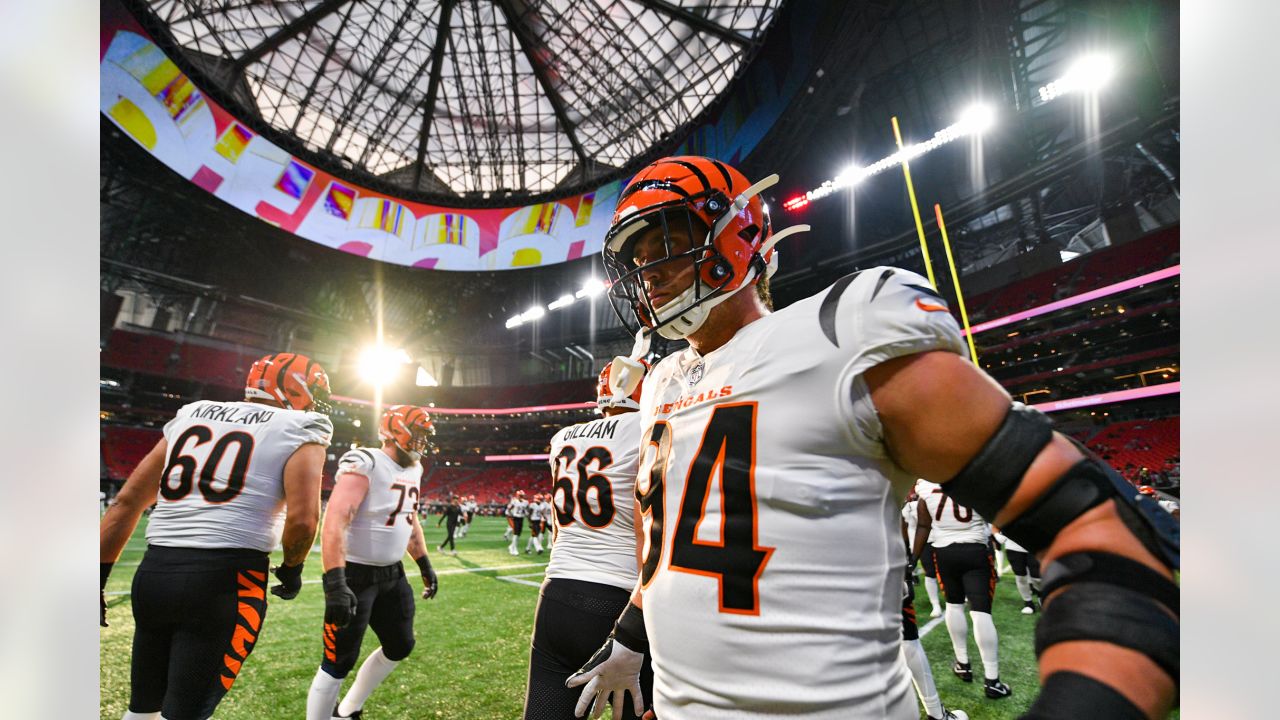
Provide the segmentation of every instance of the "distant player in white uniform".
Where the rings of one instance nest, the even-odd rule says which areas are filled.
[[[637,535],[634,520],[634,493],[640,438],[638,403],[642,388],[637,387],[630,396],[617,394],[609,387],[610,363],[601,371],[597,388],[597,406],[603,418],[561,428],[550,441],[550,462],[553,490],[550,503],[557,534],[536,610],[524,714],[524,720],[564,720],[572,716],[580,692],[565,687],[565,680],[584,664],[608,637],[614,620],[627,604],[638,574]],[[653,672],[646,661],[642,671],[642,693],[651,692]],[[628,701],[618,709],[627,718],[638,718]]]
[[[356,448],[341,456],[335,484],[327,506],[322,540],[325,604],[322,661],[308,692],[307,720],[359,717],[369,696],[414,648],[414,593],[407,581],[402,562],[406,549],[419,568],[424,589],[421,597],[431,600],[437,592],[437,577],[431,565],[417,511],[422,471],[419,458],[429,450],[434,428],[426,409],[403,404],[386,408],[380,422],[381,448]],[[335,704],[344,679],[356,663],[366,628],[372,628],[381,644],[365,660],[340,704]]]
[[[1105,654],[1076,652],[1068,638],[1089,635],[1112,645],[1135,642],[1122,623],[1133,604],[1109,608],[1109,621],[1078,631],[1047,610],[1041,623],[1056,626],[1043,699],[1048,708],[1075,701],[1165,713],[1175,696],[1177,623],[1159,607],[1169,596],[1177,533],[1129,496],[1119,494],[1104,465],[1052,431],[1045,416],[1012,404],[1007,394],[967,359],[959,328],[929,281],[912,272],[880,266],[847,276],[823,292],[771,314],[762,280],[777,263],[772,244],[790,231],[774,234],[759,195],[776,177],[753,184],[733,168],[705,157],[662,159],[641,170],[622,191],[602,252],[621,319],[639,331],[632,357],[614,361],[620,391],[634,388],[649,332],[689,340],[690,348],[661,360],[646,379],[640,404],[642,451],[636,486],[645,539],[640,583],[606,643],[568,684],[583,687],[577,713],[638,691],[644,650],[652,651],[657,718],[917,718],[919,713],[900,651],[902,585],[907,555],[898,537],[899,502],[916,476],[945,481],[954,495],[1000,519],[1005,530],[1035,552],[1078,551],[1109,553],[1122,565],[1146,568],[1141,592],[1104,585],[1104,596],[1141,598],[1143,618],[1159,627],[1160,644],[1146,644],[1137,660],[1151,675],[1113,687],[1101,680],[1128,663]],[[1150,557],[1105,541],[1112,531],[1154,548]],[[1097,490],[1064,496],[1045,488],[1085,484]],[[1117,505],[1153,534],[1135,534]],[[1103,526],[1077,520],[1094,507]],[[1082,594],[1068,583],[1065,603],[1069,608]]]
[[[1016,587],[1025,604],[1020,613],[1028,615],[1034,614],[1038,610],[1036,599],[1040,592],[1041,580],[1039,561],[1016,542],[992,528],[994,537],[1004,548],[1010,569],[1014,575]]]
[[[530,534],[524,549],[525,554],[531,554],[535,551],[541,555],[543,551],[541,540],[541,535],[543,531],[544,517],[541,493],[535,493],[530,500],[528,508],[528,514]]]
[[[923,570],[926,593],[931,605],[930,618],[936,618],[941,616],[942,610],[939,600],[938,585],[932,557],[932,548],[926,543],[926,550],[918,558],[913,555],[911,559],[920,561]],[[918,498],[913,489],[903,506],[901,512],[902,517],[901,528],[903,532],[903,538],[909,553],[914,538],[917,525],[917,504]],[[914,574],[914,566],[908,569]]]
[[[948,496],[940,485],[921,480],[916,485],[918,500],[918,524],[913,547],[913,553],[924,552],[924,538],[930,538],[941,587],[946,599],[945,619],[956,659],[953,672],[965,682],[972,682],[972,672],[968,655],[968,625],[964,611],[965,601],[969,603],[974,632],[984,670],[984,693],[990,699],[1000,699],[1012,695],[1009,686],[999,680],[998,635],[991,613],[997,578],[993,553],[990,543],[991,532],[989,524],[972,509],[961,505]]]
[[[331,441],[332,426],[328,416],[329,381],[321,365],[300,354],[280,353],[257,360],[248,374],[244,402],[197,401],[182,407],[164,429],[164,436],[139,464],[101,520],[100,553],[102,586],[144,510],[155,502],[146,531],[148,548],[133,579],[131,598],[136,625],[131,662],[131,693],[126,720],[167,718],[174,720],[210,718],[256,644],[266,612],[268,554],[283,541],[284,562],[273,571],[280,582],[271,592],[288,601],[300,591],[302,567],[316,535],[325,449]],[[107,625],[103,602],[101,624]]]
[[[912,682],[929,720],[967,720],[968,716],[964,711],[948,709],[942,704],[925,650],[921,641],[914,604],[915,595],[913,579],[915,563],[909,561],[905,583],[902,612],[903,622],[903,657],[911,673]],[[918,497],[913,488],[902,511],[901,529],[904,546],[910,556],[911,540],[915,535]],[[939,617],[940,613],[935,603],[933,617]]]
[[[525,498],[524,490],[516,490],[506,508],[506,514],[511,535],[508,550],[510,555],[519,556],[518,544],[524,528],[524,523],[529,513],[529,503]]]

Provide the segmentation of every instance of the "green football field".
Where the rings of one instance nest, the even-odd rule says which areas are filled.
[[[366,718],[514,719],[521,715],[533,616],[547,555],[509,556],[501,536],[506,524],[501,518],[478,518],[454,557],[435,550],[445,533],[431,517],[423,524],[439,580],[439,594],[431,601],[419,600],[416,618],[416,649],[365,703]],[[320,661],[323,608],[318,547],[307,562],[302,593],[293,601],[283,601],[268,594],[270,604],[257,645],[214,717],[227,719],[304,718],[307,690]],[[918,587],[916,605],[926,648],[943,703],[976,719],[1015,718],[1028,706],[1036,691],[1037,679],[1032,645],[1034,616],[1020,615],[1021,602],[1011,577],[1005,575],[998,584],[994,618],[1000,634],[1001,678],[1013,688],[1013,696],[999,701],[985,699],[980,679],[967,685],[951,674],[951,644],[941,620],[931,621],[923,587]],[[128,593],[133,573],[145,549],[143,521],[118,562],[107,586],[109,628],[100,629],[101,717],[119,719],[126,709],[133,624]],[[981,677],[981,666],[971,631],[969,652],[976,679]],[[361,660],[378,645],[370,630],[361,649]],[[421,587],[414,565],[405,561],[415,587]],[[343,691],[356,676],[353,670]]]

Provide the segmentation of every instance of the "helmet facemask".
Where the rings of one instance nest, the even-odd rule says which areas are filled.
[[[643,329],[673,340],[686,337],[701,326],[712,307],[730,296],[724,289],[734,286],[737,276],[733,267],[719,252],[712,241],[710,229],[687,208],[686,201],[659,205],[637,214],[615,227],[606,240],[603,254],[605,267],[611,281],[609,296],[616,313],[631,334]],[[683,263],[691,263],[692,281],[674,297],[665,300],[661,306],[655,306],[649,296],[645,275],[663,267],[681,268]],[[658,258],[638,266],[635,261],[635,248],[639,240],[655,230],[659,232],[665,252]],[[686,235],[691,246],[686,250],[678,250],[672,231]],[[729,204],[718,191],[711,190],[718,197],[708,198],[708,204],[719,202],[723,208]],[[762,260],[757,272],[764,272]]]

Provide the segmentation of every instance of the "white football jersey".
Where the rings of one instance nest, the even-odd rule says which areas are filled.
[[[959,328],[926,280],[906,270],[878,267],[843,278],[827,290],[744,326],[723,346],[700,357],[691,347],[658,363],[645,382],[641,403],[642,446],[636,493],[641,505],[644,547],[641,584],[655,677],[655,709],[659,718],[739,718],[918,718],[908,670],[900,657],[902,580],[906,559],[899,528],[899,504],[913,478],[890,460],[862,372],[888,359],[928,351],[965,352]]]
[[[947,495],[941,486],[933,483],[919,483],[917,489],[930,514],[932,525],[928,542],[935,548],[968,543],[986,544],[991,535],[990,527],[987,521],[970,508],[961,505]]]
[[[550,464],[554,488],[552,509],[556,525],[556,539],[546,573],[547,579],[560,578],[594,582],[631,590],[637,578],[636,542],[634,531],[634,491],[640,439],[640,413],[627,412],[566,427],[557,432],[550,444]]]
[[[337,473],[338,481],[344,474],[356,474],[368,478],[369,487],[347,532],[346,541],[347,561],[366,565],[385,566],[401,561],[406,551],[416,516],[422,469],[417,461],[406,467],[400,466],[379,447],[352,449],[340,458]]]
[[[914,501],[904,503],[901,511],[901,515],[907,526],[907,535],[908,543],[914,543],[915,533],[918,525],[917,516],[917,503]]]
[[[519,499],[512,499],[508,504],[506,511],[507,516],[515,518],[525,518],[528,514],[529,503],[525,500]]]
[[[163,546],[199,548],[246,548],[270,552],[280,543],[285,513],[283,471],[291,455],[304,444],[313,443],[328,447],[333,429],[328,417],[318,413],[279,408],[257,403],[198,401],[183,407],[163,429],[168,455],[156,503],[146,530],[147,543]]]
[[[1003,534],[993,532],[992,535],[1004,548],[1006,552],[1010,551],[1026,553],[1028,552],[1025,548]]]

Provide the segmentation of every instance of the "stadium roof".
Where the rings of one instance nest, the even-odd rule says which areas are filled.
[[[623,176],[674,145],[744,69],[778,13],[782,0],[234,0],[216,3],[187,0],[133,0],[130,8],[173,56],[180,56],[201,87],[273,140],[323,169],[399,196],[457,206],[516,201],[585,191]]]

